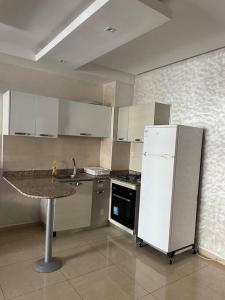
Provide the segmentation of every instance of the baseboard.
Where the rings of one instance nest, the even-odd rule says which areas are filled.
[[[215,253],[204,248],[199,247],[198,250],[199,254],[205,257],[206,258],[211,259],[217,261],[217,262],[222,264],[225,265],[225,258],[222,257]]]

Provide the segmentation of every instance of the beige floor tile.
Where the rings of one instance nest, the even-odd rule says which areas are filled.
[[[92,242],[90,243],[94,248],[95,249],[102,253],[107,259],[112,261],[114,263],[118,263],[130,257],[130,258],[134,256],[133,252],[128,250],[121,245],[121,243],[122,239],[113,238],[109,238],[106,240],[102,241]]]
[[[90,243],[96,250],[100,251],[103,255],[109,259],[114,263],[118,263],[121,261],[123,261],[128,258],[136,257],[136,256],[144,254],[146,250],[144,248],[140,248],[137,246],[135,241],[127,236],[118,236],[114,237],[108,237],[107,239],[100,241],[90,241]]]
[[[33,239],[29,238],[30,239],[25,239],[3,243],[0,248],[0,266],[4,266],[10,264],[42,256],[44,253],[44,243],[38,239],[34,237]]]
[[[173,264],[171,265],[168,264],[168,257],[160,252],[152,248],[147,246],[148,247],[144,247],[146,251],[138,256],[141,260],[149,264],[160,272],[165,272],[166,274],[172,271],[175,271],[181,273],[185,275],[188,275],[205,267],[208,265],[208,262],[205,260],[196,255],[194,255],[189,251],[187,251],[181,254],[179,254],[175,256]],[[149,248],[150,251],[148,251]]]
[[[176,299],[183,300],[188,300],[192,299],[197,300],[225,300],[225,267],[217,265],[209,265],[209,266],[179,280],[172,284],[165,286],[152,294],[159,300],[172,300]]]
[[[42,241],[44,241],[45,231],[43,227],[39,225],[33,225],[35,226],[30,226],[19,229],[10,229],[12,230],[7,229],[3,231],[0,231],[0,244],[7,243],[12,241],[16,241],[26,239],[35,238],[36,240],[38,239]]]
[[[53,273],[46,274],[34,272],[33,268],[34,260],[20,263],[10,265],[6,266],[0,268],[0,284],[2,288],[4,294],[7,299],[25,294],[44,287],[48,285],[60,282],[65,281],[65,277],[62,273],[58,271]]]
[[[18,297],[17,297],[12,300],[81,300],[80,296],[76,293],[69,283],[65,282],[54,285],[48,286],[40,290]]]
[[[70,233],[57,233],[57,235],[53,240],[53,253],[57,253],[57,252],[66,250],[67,249],[83,246],[87,245],[87,243],[86,241],[82,241],[80,237],[73,233],[69,232]]]
[[[108,268],[95,272],[90,273],[79,278],[71,280],[72,285],[73,285],[84,300],[128,300],[137,299],[142,297],[148,293],[127,275],[120,271],[114,266]]]
[[[62,269],[61,270],[66,277],[68,279],[77,277],[88,273],[99,269],[104,268],[112,264],[110,260],[109,262],[101,253],[97,251],[89,245],[85,246],[77,247],[75,248],[66,250],[58,253],[58,256],[63,260],[64,264]]]
[[[83,241],[89,241],[87,242],[94,241],[99,241],[104,240],[111,237],[121,236],[125,236],[125,233],[114,228],[109,226],[105,226],[107,227],[98,228],[96,229],[79,232],[75,232],[74,235],[78,238]]]
[[[126,238],[115,237],[104,241],[90,243],[109,260],[110,260],[135,280],[144,288],[148,291],[151,292],[179,279],[201,268],[206,266],[206,262],[196,256],[187,253],[177,256],[173,265],[172,266],[168,264],[168,258],[161,253],[149,247],[138,248],[133,240]]]

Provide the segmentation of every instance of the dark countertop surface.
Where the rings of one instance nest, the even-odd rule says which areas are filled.
[[[51,176],[28,176],[30,175],[23,176],[7,175],[2,177],[19,192],[24,195],[30,197],[39,199],[58,198],[69,196],[76,192],[76,186],[69,185],[68,183],[64,183],[55,178]]]
[[[51,170],[44,170],[22,171],[7,171],[3,173],[3,178],[20,193],[26,196],[39,199],[56,198],[66,197],[71,195],[76,192],[76,184],[68,184],[72,182],[86,181],[101,180],[110,178],[110,177],[127,183],[139,185],[140,183],[136,181],[122,180],[116,176],[125,173],[120,171],[116,172],[112,172],[111,175],[105,175],[95,176],[79,171],[74,178],[70,178],[69,175],[72,174],[71,169],[65,170],[59,170],[57,177],[51,176]]]
[[[69,196],[75,193],[77,188],[76,184],[68,184],[72,182],[76,183],[80,181],[92,181],[96,179],[98,180],[102,179],[109,178],[109,176],[94,176],[87,174],[83,172],[78,172],[76,176],[73,179],[68,176],[72,173],[71,170],[59,170],[59,175],[55,177],[51,175],[51,170],[35,170],[31,171],[7,171],[3,173],[3,178],[20,193],[26,196],[39,199],[56,198],[60,198]]]

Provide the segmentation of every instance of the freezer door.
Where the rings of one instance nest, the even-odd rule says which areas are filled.
[[[174,158],[170,157],[153,155],[149,154],[148,149],[145,143],[144,148],[145,154],[143,158],[141,189],[138,231],[138,237],[154,247],[166,253],[169,249],[170,229],[172,205],[173,180],[174,166]]]
[[[146,149],[145,151],[147,151],[153,155],[162,155],[173,156],[175,155],[176,145],[177,127],[168,127],[164,126],[166,127],[146,127],[144,133],[144,142]]]

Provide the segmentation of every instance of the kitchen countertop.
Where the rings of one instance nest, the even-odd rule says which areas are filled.
[[[69,178],[69,174],[72,174],[71,169],[67,169],[65,170],[59,170],[59,174],[55,177],[51,176],[51,170],[43,170],[21,171],[7,171],[3,173],[3,178],[12,186],[18,191],[22,194],[26,196],[39,199],[48,198],[58,198],[70,196],[76,192],[76,185],[68,184],[72,182],[86,181],[101,180],[111,178],[134,185],[140,185],[140,183],[138,182],[123,180],[116,177],[124,172],[117,171],[119,172],[112,172],[111,175],[106,175],[94,176],[83,172],[79,170],[77,174],[73,179]]]
[[[58,198],[70,196],[76,192],[76,185],[74,184],[72,185],[68,183],[74,182],[75,183],[81,181],[88,181],[99,180],[109,178],[109,176],[94,176],[80,171],[73,179],[69,178],[69,174],[72,174],[72,172],[69,168],[68,170],[59,170],[59,174],[55,177],[51,176],[51,170],[42,170],[20,171],[5,171],[3,174],[3,178],[20,193],[26,196],[39,199],[48,198]]]
[[[39,199],[47,199],[49,198],[54,199],[69,196],[76,192],[76,186],[70,185],[67,183],[61,182],[57,179],[51,176],[43,175],[30,175],[24,174],[23,176],[21,171],[18,175],[16,171],[12,174],[3,174],[3,178],[20,193],[26,196]]]

